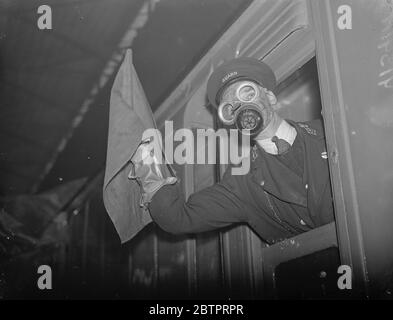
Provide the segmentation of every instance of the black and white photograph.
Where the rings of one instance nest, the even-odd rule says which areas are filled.
[[[257,300],[393,300],[393,0],[0,0],[0,300],[126,300],[137,303],[134,308],[144,318],[248,317]]]

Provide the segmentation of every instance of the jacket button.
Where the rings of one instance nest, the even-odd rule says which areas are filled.
[[[300,223],[301,225],[305,226],[306,224],[301,218]]]

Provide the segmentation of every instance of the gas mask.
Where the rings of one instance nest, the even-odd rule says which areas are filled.
[[[270,106],[266,95],[258,85],[250,81],[242,81],[238,86],[233,88],[235,94],[232,93],[230,102],[227,98],[221,102],[218,108],[218,116],[223,123],[228,126],[235,125],[238,130],[253,137],[257,136],[264,128],[264,121],[265,121],[262,110]]]

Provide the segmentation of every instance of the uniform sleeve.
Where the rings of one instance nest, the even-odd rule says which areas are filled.
[[[213,230],[231,225],[231,224],[244,222],[246,219],[242,202],[231,190],[230,186],[224,181],[199,191],[191,195],[187,201],[184,200],[184,196],[180,188],[179,184],[164,186],[155,194],[149,207],[152,218],[162,229],[170,233],[179,234],[196,233]]]

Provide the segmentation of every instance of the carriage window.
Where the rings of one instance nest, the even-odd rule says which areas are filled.
[[[276,90],[276,93],[278,101],[278,111],[283,118],[290,119],[296,121],[306,121],[319,118],[321,117],[321,102],[316,61],[316,58],[314,57],[285,80],[281,82]]]

